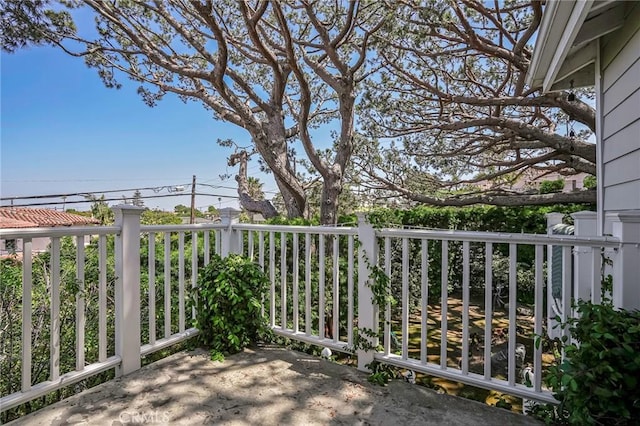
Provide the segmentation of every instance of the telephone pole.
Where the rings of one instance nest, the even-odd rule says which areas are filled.
[[[193,175],[192,179],[191,198],[191,207],[190,224],[194,224],[195,222],[195,204],[196,184],[196,175]]]

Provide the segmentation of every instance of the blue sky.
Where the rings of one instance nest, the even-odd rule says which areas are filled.
[[[154,109],[145,105],[136,93],[137,83],[122,78],[123,87],[118,90],[105,88],[95,70],[87,68],[82,59],[71,57],[51,47],[33,47],[10,54],[1,53],[0,193],[2,197],[87,192],[190,184],[192,175],[196,174],[198,183],[235,187],[235,180],[220,181],[219,175],[227,172],[226,159],[232,150],[216,145],[217,138],[230,138],[245,146],[250,142],[248,133],[239,127],[214,120],[210,112],[197,103],[185,104],[176,97],[168,95]],[[190,205],[190,196],[185,196],[144,200],[147,207],[171,210],[178,204]],[[197,196],[195,206],[238,207],[235,199]],[[236,196],[234,189],[198,187],[198,192]],[[259,174],[266,190],[275,190],[276,186],[270,177]],[[252,161],[249,166],[250,175],[257,173],[258,162]],[[131,191],[106,195],[115,198],[133,195]],[[66,204],[67,208],[87,209],[87,204]],[[142,195],[154,195],[154,191],[146,190]],[[66,200],[82,200],[77,196]],[[166,189],[157,194],[168,194]],[[29,202],[21,200],[14,204]]]

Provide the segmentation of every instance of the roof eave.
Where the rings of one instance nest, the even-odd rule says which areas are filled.
[[[543,17],[527,77],[527,84],[531,87],[541,87],[544,92],[551,91],[554,83],[585,20],[593,4],[593,0],[581,1],[553,1],[548,3],[544,12]],[[580,69],[589,64],[585,64],[577,69]]]

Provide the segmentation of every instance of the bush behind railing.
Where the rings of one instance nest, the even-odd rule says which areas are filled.
[[[443,208],[421,206],[407,210],[380,209],[369,213],[369,219],[375,227],[402,227],[453,230],[545,234],[547,230],[546,214],[554,212],[565,214],[565,222],[570,223],[572,219],[570,214],[579,211],[596,209],[593,205],[572,204],[568,205],[500,207],[492,206],[482,206],[459,208],[447,207]],[[519,245],[517,251],[518,289],[517,300],[522,303],[532,303],[534,294],[534,276],[532,272],[535,256],[533,245]],[[448,294],[457,294],[461,291],[463,270],[463,257],[462,242],[452,240],[449,244]],[[485,246],[481,243],[470,243],[470,288],[472,293],[481,294],[484,290],[484,268]],[[508,283],[508,264],[509,244],[493,244],[493,288],[506,287]],[[442,255],[440,242],[429,242],[429,282],[439,283],[441,278],[441,260]],[[420,264],[420,245],[417,240],[410,244],[411,251],[410,260],[411,264]],[[400,271],[398,265],[401,261],[400,243],[393,244],[392,256],[393,270]],[[441,297],[441,286],[432,284],[429,288],[429,297],[436,298]],[[420,295],[419,278],[415,277],[410,284],[411,294]]]
[[[392,209],[377,209],[367,212],[368,221],[376,228],[398,227],[512,233],[546,234],[547,228],[546,214],[554,212],[565,214],[565,223],[572,223],[571,213],[586,210],[595,210],[595,206],[588,204],[572,204],[566,205],[501,207],[491,206],[481,206],[460,208],[448,207],[433,207],[421,206],[406,210]],[[533,266],[535,258],[534,245],[519,245],[517,250],[518,290],[518,301],[522,303],[532,303],[534,294],[534,281]],[[449,283],[448,294],[456,294],[461,290],[463,270],[463,254],[462,243],[458,241],[449,241],[448,278]],[[470,285],[472,293],[482,294],[484,290],[484,266],[485,248],[483,243],[470,243]],[[492,263],[494,288],[508,286],[508,260],[509,248],[508,244],[493,244],[494,256]],[[400,292],[402,252],[400,239],[393,239],[391,243],[391,255],[392,271],[391,278],[393,297],[400,298]],[[428,277],[430,283],[439,283],[441,279],[442,250],[440,241],[430,241],[428,245],[429,262]],[[412,304],[416,306],[419,300],[421,280],[419,274],[410,274],[409,283]],[[409,244],[409,260],[411,265],[421,265],[421,244],[419,240],[411,240]],[[278,218],[268,222],[269,224],[290,225],[317,225],[319,222],[299,219],[289,220]],[[353,226],[358,223],[355,215],[340,216],[340,224]],[[441,286],[431,284],[429,288],[429,296],[432,300],[441,296]],[[346,259],[347,245],[340,243],[340,259]],[[384,265],[384,242],[380,241],[380,265]],[[279,248],[279,239],[275,243]],[[330,284],[330,275],[326,279]]]
[[[320,264],[322,258],[325,272],[324,283],[325,317],[327,321],[323,327],[332,321],[333,303],[333,270],[334,266],[333,249],[334,238],[338,238],[339,246],[339,255],[337,262],[340,272],[338,276],[339,298],[340,337],[345,337],[347,326],[346,322],[348,307],[346,300],[348,289],[348,237],[344,235],[324,235],[325,249],[322,257],[319,247],[319,235],[310,233],[310,258],[305,257],[305,234],[299,234],[297,245],[298,257],[294,259],[294,241],[292,233],[285,232],[286,256],[285,260],[286,274],[285,279],[287,300],[285,301],[288,313],[286,328],[293,328],[294,262],[298,267],[298,293],[299,330],[303,331],[307,329],[305,310],[306,300],[306,272],[308,263],[310,271],[309,282],[311,306],[309,330],[311,334],[317,335],[320,330],[319,318]],[[282,324],[281,312],[282,302],[281,298],[282,290],[281,285],[283,276],[281,255],[282,243],[281,231],[274,234],[274,245],[270,249],[269,232],[264,232],[264,271],[269,276],[271,251],[273,250],[274,265],[275,301],[274,311],[276,327]],[[243,242],[242,253],[247,256],[249,243],[248,234],[253,232],[253,261],[258,262],[258,245],[259,237],[257,231],[243,232]],[[280,218],[269,221],[268,225],[317,226],[313,221],[298,219],[289,220]],[[354,243],[352,283],[354,301],[357,296],[357,244],[356,239]],[[265,301],[265,316],[270,316],[268,297]]]
[[[0,353],[0,395],[5,396],[20,390],[21,379],[22,287],[22,262],[16,258],[0,259]],[[32,383],[37,384],[48,380],[50,373],[50,316],[51,256],[48,251],[33,256],[32,303]],[[61,241],[60,262],[61,267],[60,300],[60,374],[74,371],[76,360],[75,340],[76,336],[76,295],[79,289],[76,277],[76,245],[71,237],[62,237]],[[84,288],[82,294],[85,300],[85,358],[87,363],[98,362],[98,296],[99,270],[98,239],[93,237],[85,249]],[[109,370],[31,401],[1,414],[0,421],[4,423],[113,378],[113,371]],[[112,356],[115,352],[114,282],[116,278],[113,236],[106,236],[107,307],[106,315],[107,333],[107,356]],[[155,257],[156,283],[155,289],[156,339],[164,338],[164,239],[160,233],[156,236]],[[143,344],[149,341],[149,306],[148,235],[142,235],[141,241],[141,340]],[[173,232],[170,239],[170,290],[172,295],[171,312],[171,334],[178,332],[179,315],[177,302],[178,284],[178,236]],[[185,286],[191,286],[191,233],[185,233]],[[198,265],[203,266],[203,241],[201,237],[198,242]]]

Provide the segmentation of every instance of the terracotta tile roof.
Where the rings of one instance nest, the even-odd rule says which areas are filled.
[[[25,228],[38,227],[38,224],[36,223],[23,220],[14,219],[9,217],[5,217],[0,214],[0,228]]]
[[[0,209],[0,228],[46,227],[88,225],[99,224],[98,220],[92,218],[74,214],[46,209],[36,209],[16,207],[4,207]]]

